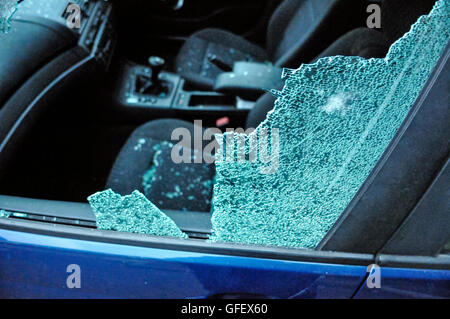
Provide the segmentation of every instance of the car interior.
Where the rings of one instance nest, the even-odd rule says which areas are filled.
[[[339,55],[358,56],[368,59],[385,57],[391,45],[406,33],[419,16],[429,13],[435,1],[400,1],[396,0],[370,1],[335,0],[194,0],[63,1],[51,0],[38,2],[25,0],[20,2],[18,11],[11,22],[11,31],[0,35],[0,194],[1,208],[28,213],[26,219],[47,221],[51,210],[51,222],[95,228],[95,219],[87,203],[88,195],[110,188],[124,196],[138,189],[143,192],[142,177],[155,153],[154,145],[171,141],[171,133],[176,128],[185,128],[194,134],[194,120],[201,120],[204,128],[256,128],[273,108],[276,97],[267,91],[283,87],[283,68],[295,69],[306,63],[312,63],[321,58]],[[187,196],[172,201],[157,191],[145,195],[154,203],[162,203],[162,209],[193,239],[206,239],[210,231],[210,213],[213,185],[183,191],[197,200],[188,200]],[[367,29],[367,6],[372,3],[382,6],[382,29]],[[71,29],[66,26],[69,3],[79,4],[82,13],[81,28]],[[170,173],[175,164],[168,161],[159,172],[161,183],[188,185]],[[206,166],[193,164],[190,178],[214,179],[214,164]],[[326,241],[320,249],[331,250],[347,249]],[[137,153],[136,147],[143,138],[147,141]],[[440,157],[430,177],[443,161]]]

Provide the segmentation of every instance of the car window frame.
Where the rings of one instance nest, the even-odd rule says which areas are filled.
[[[434,149],[425,154],[422,149],[414,149],[411,145],[431,145],[431,138],[442,146],[441,136],[431,130],[419,129],[425,125],[431,123],[436,126],[431,126],[436,130],[444,128],[446,135],[449,130],[445,125],[445,115],[438,112],[427,113],[430,109],[434,111],[439,107],[444,110],[446,106],[443,101],[448,100],[447,90],[440,92],[441,87],[449,84],[447,80],[450,67],[450,43],[448,43],[427,82],[399,130],[366,180],[338,220],[319,245],[317,249],[332,251],[346,251],[372,253],[378,255],[415,208],[431,186],[437,174],[448,158],[450,145]],[[391,207],[379,208],[376,191],[387,192],[393,192],[392,185],[398,186],[398,177],[408,176],[408,173],[420,175],[420,184],[416,177],[410,179],[415,182],[414,189],[406,185],[417,193],[406,202],[400,191],[397,197],[396,207],[403,210],[400,215],[394,216],[384,214],[390,212]],[[431,165],[427,166],[427,172],[422,172],[424,165],[420,161],[424,155],[430,158]],[[405,163],[409,166],[405,169],[401,166]],[[405,205],[397,205],[403,201]],[[418,141],[419,136],[423,141]],[[400,161],[402,165],[398,165]]]

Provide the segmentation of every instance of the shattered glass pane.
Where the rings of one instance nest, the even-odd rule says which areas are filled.
[[[121,195],[114,193],[111,189],[95,194],[87,198],[96,216],[98,228],[102,230],[111,230],[167,237],[187,238],[187,235],[180,230],[173,220],[163,213],[142,194],[136,190],[131,195],[122,197]]]
[[[421,17],[411,31],[393,45],[385,59],[368,59],[339,56],[320,59],[316,64],[304,65],[297,70],[285,70],[286,82],[282,92],[274,92],[278,97],[275,108],[253,134],[248,136],[236,134],[225,134],[223,140],[235,142],[242,139],[248,141],[264,130],[280,129],[279,169],[274,174],[263,174],[260,163],[223,161],[223,149],[216,153],[216,183],[214,187],[214,210],[212,219],[213,229],[212,241],[305,248],[315,248],[340,216],[368,176],[403,122],[435,66],[449,39],[450,9],[448,0],[440,0],[428,16]]]
[[[0,0],[0,32],[8,32],[10,28],[10,22],[14,14],[17,10],[17,6],[18,2],[17,0]]]
[[[8,218],[11,214],[11,213],[4,210],[0,210],[0,218]]]
[[[340,216],[368,176],[403,122],[431,73],[449,39],[450,7],[448,0],[439,0],[430,15],[420,18],[411,31],[393,45],[385,59],[368,59],[339,56],[320,59],[317,63],[302,66],[297,70],[284,70],[285,86],[282,91],[272,91],[278,98],[267,119],[250,135],[228,133],[219,138],[220,145],[245,145],[245,158],[251,158],[250,146],[266,131],[279,130],[279,147],[270,149],[266,157],[277,162],[275,171],[265,171],[267,162],[239,161],[223,161],[230,155],[227,148],[219,148],[216,154],[216,173],[214,191],[211,241],[305,248],[315,248]],[[164,236],[187,237],[174,223],[139,192],[123,197],[109,190],[88,198],[97,216],[99,228]],[[172,145],[161,143],[156,146],[156,153],[142,181],[143,190],[150,199],[152,191],[163,192],[168,201],[190,198],[180,185],[166,180],[166,176],[180,176],[180,171],[167,169],[161,162],[169,159],[165,157]],[[233,150],[230,158],[242,158],[241,149]],[[208,187],[213,183],[213,178],[198,181]],[[162,191],[155,185],[159,182],[170,189]],[[155,205],[167,205],[162,202]]]
[[[153,160],[148,171],[143,176],[142,184],[145,195],[161,209],[166,209],[186,211],[210,212],[213,184],[214,169],[212,165],[201,163],[194,163],[196,156],[202,156],[201,151],[184,148],[181,152],[189,152],[192,163],[180,165],[174,163],[171,156],[174,145],[168,142],[161,142],[153,147],[154,153]]]

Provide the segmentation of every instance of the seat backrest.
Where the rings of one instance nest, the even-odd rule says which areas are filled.
[[[314,59],[315,60],[324,57],[337,55],[354,56],[359,56],[367,59],[370,58],[381,58],[385,56],[389,47],[386,40],[381,32],[365,28],[358,28],[349,32],[340,38]],[[255,106],[250,112],[247,119],[246,128],[255,128],[267,117],[267,113],[272,109],[276,98],[270,93],[266,93],[256,102]],[[283,86],[281,86],[276,89],[281,90]]]
[[[300,34],[301,42],[293,35],[292,40],[279,37],[269,37],[268,42],[271,46],[276,46],[276,43],[282,43],[280,47],[286,46],[292,42],[299,41],[300,48],[293,44],[294,52],[286,52],[277,64],[283,67],[296,68],[303,63],[312,61],[322,57],[338,55],[357,56],[368,58],[376,57],[381,58],[386,54],[389,46],[409,31],[412,25],[422,15],[428,14],[437,0],[383,0],[382,5],[382,32],[365,28],[357,28],[341,36],[337,36],[327,47],[312,56],[308,56],[308,61],[302,60],[302,56],[311,55],[306,51],[313,52],[306,47],[313,45],[323,46],[316,42],[324,40],[320,35],[317,41],[313,39],[306,39],[304,34]],[[342,9],[344,5],[348,5],[348,1],[309,0],[285,0],[274,14],[268,29],[276,33],[275,28],[295,31],[293,25],[300,22],[291,21],[302,17],[303,12],[308,5],[317,10],[321,4],[333,2],[341,6],[337,9]],[[275,99],[271,94],[267,93],[257,101],[256,105],[249,114],[246,126],[255,128],[266,118],[267,114],[273,107]],[[323,18],[321,28],[335,28],[326,23],[327,18]],[[310,32],[309,37],[317,37],[322,31]],[[329,6],[328,12],[334,12],[336,7]],[[281,60],[289,60],[288,64]],[[295,14],[300,15],[293,19]],[[363,0],[359,2],[367,4]],[[356,3],[351,1],[354,6]]]
[[[431,10],[436,2],[436,0],[384,0],[382,3],[382,12],[381,16],[382,28],[384,35],[391,45],[392,44],[408,32],[413,24],[417,21],[420,16],[428,14]]]
[[[385,56],[389,47],[387,41],[381,32],[365,28],[358,28],[349,32],[341,37],[314,59],[315,60],[320,58],[338,55],[351,56],[359,56],[365,58],[381,58]],[[270,93],[266,93],[256,102],[255,106],[250,112],[247,119],[246,128],[255,128],[266,118],[267,114],[273,107],[276,98]],[[282,86],[277,88],[282,90]]]
[[[361,19],[361,13],[363,9],[365,1],[341,0],[284,0],[274,13],[269,23],[267,35],[267,50],[271,61],[278,66],[294,68],[302,63],[309,62],[324,50],[340,36],[345,33],[359,26]]]

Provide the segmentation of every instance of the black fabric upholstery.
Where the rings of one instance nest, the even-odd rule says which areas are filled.
[[[420,15],[428,13],[435,1],[423,0],[385,0],[383,4],[383,32],[364,28],[358,28],[343,35],[316,58],[339,55],[352,56],[359,56],[364,58],[385,57],[390,45],[407,32]],[[203,83],[206,88],[213,82],[213,77],[220,73],[220,69],[210,69],[207,65],[206,59],[208,54],[221,54],[226,51],[224,59],[230,63],[235,59],[248,59],[263,60],[267,57],[262,49],[251,44],[243,39],[220,30],[209,29],[199,32],[187,41],[180,54],[178,62],[180,67],[179,71],[187,78],[191,77],[193,82]],[[169,141],[171,132],[177,127],[185,127],[193,132],[193,125],[179,120],[159,120],[145,125],[137,130],[124,147],[111,173],[108,186],[123,194],[129,193],[137,189],[142,190],[142,177],[148,169],[155,154],[154,146],[162,141]],[[199,175],[202,181],[212,180],[214,173],[214,167],[195,164],[184,164],[176,168],[170,158],[170,147],[161,153],[161,158],[164,162],[155,173],[156,178],[161,177],[161,182],[154,185],[153,190],[146,195],[156,204],[162,203],[160,208],[171,209],[184,209],[196,211],[209,211],[212,194],[212,188],[197,188],[193,190],[187,188]],[[275,98],[268,92],[258,100],[254,108],[250,113],[246,124],[247,128],[255,128],[266,118],[267,114],[274,106]],[[281,21],[271,23],[272,30],[279,29],[287,29],[289,24],[285,23],[291,13],[285,9],[303,5],[308,1],[303,1],[285,1],[276,14]],[[168,192],[167,186],[182,185],[182,193],[188,195],[174,200],[169,200],[161,194]],[[141,138],[149,140],[138,153],[134,148]],[[172,173],[183,171],[185,165],[192,165],[192,169],[186,168],[187,173],[182,179]],[[279,42],[275,38],[268,41],[270,46]],[[237,48],[232,51],[227,51],[231,48]],[[188,197],[196,199],[190,201]],[[188,60],[192,63],[186,64]]]
[[[205,29],[194,34],[184,44],[176,60],[177,71],[189,82],[202,89],[212,89],[216,76],[224,71],[208,61],[208,56],[216,55],[230,66],[237,61],[253,61],[262,62],[267,60],[281,67],[296,67],[302,63],[308,62],[329,46],[338,37],[356,27],[357,22],[352,17],[363,11],[364,7],[367,3],[363,1],[341,0],[284,0],[271,17],[267,32],[267,46],[265,50],[249,42],[241,37],[219,29]],[[419,16],[428,13],[436,0],[383,0],[382,21],[385,36],[391,44],[406,33]]]
[[[160,145],[162,141],[171,141],[171,134],[174,129],[182,127],[187,128],[193,137],[194,126],[187,122],[176,120],[159,120],[148,123],[136,130],[123,148],[112,170],[107,186],[122,194],[128,194],[137,189],[141,191],[160,208],[167,209],[197,211],[209,211],[212,194],[212,184],[208,183],[214,177],[214,169],[213,165],[193,164],[174,164],[170,158],[171,148],[166,145],[162,146],[158,160],[163,163],[154,171],[155,181],[149,191],[145,190],[143,186],[143,177],[150,168],[156,154],[155,145]],[[375,57],[383,57],[388,49],[388,45],[382,34],[378,31],[361,28],[350,32],[339,39],[329,48],[319,56],[344,55],[361,56],[366,58]],[[267,114],[274,106],[275,97],[268,92],[258,100],[254,108],[250,113],[246,124],[247,128],[255,128],[266,118]],[[167,193],[173,197],[174,186],[178,186],[182,196],[168,198]],[[145,140],[144,144],[140,144],[139,140]],[[193,145],[184,145],[189,148]]]
[[[112,169],[106,187],[126,196],[136,190],[141,191],[156,205],[161,209],[172,210],[180,210],[204,212],[209,212],[211,207],[212,189],[214,174],[214,166],[206,164],[175,164],[171,159],[171,148],[169,144],[173,130],[180,128],[185,128],[191,132],[191,136],[194,137],[194,125],[183,121],[167,119],[169,120],[159,120],[150,122],[138,128],[131,136],[121,151]],[[148,189],[144,187],[144,176],[153,168],[153,181]],[[192,153],[194,156],[195,148],[191,144]],[[155,156],[159,166],[154,165]],[[185,145],[187,149],[190,145]]]
[[[263,62],[267,60],[267,54],[263,49],[249,42],[243,38],[219,29],[205,29],[194,34],[185,42],[176,60],[176,64],[177,72],[183,76],[188,82],[195,83],[199,88],[210,89],[213,87],[215,79],[219,74],[223,72],[219,67],[209,61],[210,57],[217,56],[223,62],[232,67],[235,61],[248,61]]]
[[[289,1],[283,1],[278,7],[273,14],[269,22],[267,33],[266,46],[268,54],[272,60],[277,59],[277,52],[279,52],[278,48],[283,41],[283,35],[290,24],[292,19],[298,14],[298,10],[305,4],[305,0],[291,0]],[[288,42],[292,42],[287,39],[285,46]],[[318,2],[323,2],[321,1],[315,1]]]
[[[364,28],[358,28],[346,34],[340,38],[327,49],[318,56],[315,60],[324,57],[339,55],[350,56],[359,56],[365,58],[381,58],[385,56],[389,48],[388,42],[380,31]],[[247,128],[256,128],[266,117],[268,112],[273,108],[276,99],[271,93],[267,93],[259,99],[250,113],[247,120]]]
[[[318,56],[315,60],[320,58],[339,55],[348,56],[357,56],[365,58],[381,58],[385,57],[389,48],[389,44],[382,33],[374,29],[358,28],[344,35]]]
[[[273,109],[276,98],[271,93],[267,93],[263,95],[263,96],[259,98],[254,107],[249,114],[247,120],[246,124],[246,128],[255,128],[266,119],[267,113]]]
[[[356,21],[353,17],[360,11],[363,4],[363,0],[358,2],[350,0],[290,0],[281,4],[279,9],[274,14],[268,28],[267,37],[267,49],[270,60],[277,66],[286,67],[296,67],[302,63],[308,62],[332,43],[338,37],[356,27]]]
[[[410,30],[412,24],[416,22],[420,16],[428,14],[431,10],[436,2],[436,0],[384,0],[382,4],[382,24],[383,32],[391,45],[392,44]]]
[[[52,29],[41,25],[25,21],[18,20],[13,23],[10,31],[7,33],[0,32],[0,109],[22,84],[34,74],[42,67],[76,42],[61,36]]]
[[[318,56],[314,61],[324,57],[340,55],[349,56],[359,56],[365,58],[381,58],[386,55],[390,46],[397,40],[410,30],[412,24],[415,23],[420,16],[429,13],[436,1],[434,0],[386,0],[383,2],[382,15],[382,32],[374,29],[358,28],[349,32],[342,36]],[[258,100],[254,108],[249,114],[246,126],[255,128],[266,118],[267,114],[274,106],[275,98],[269,93],[266,94]],[[274,15],[282,15],[282,13],[277,13]],[[282,25],[277,28],[286,27]]]
[[[176,61],[177,72],[183,76],[188,82],[202,89],[212,89],[216,76],[224,71],[208,61],[208,56],[215,55],[232,67],[235,61],[253,61],[260,62],[269,61],[278,66],[285,67],[296,67],[302,63],[310,61],[342,34],[356,27],[354,12],[359,12],[364,1],[342,0],[284,0],[274,13],[269,23],[267,34],[267,48],[263,49],[234,34],[218,29],[208,29],[200,31],[194,34],[186,41],[178,55]]]

